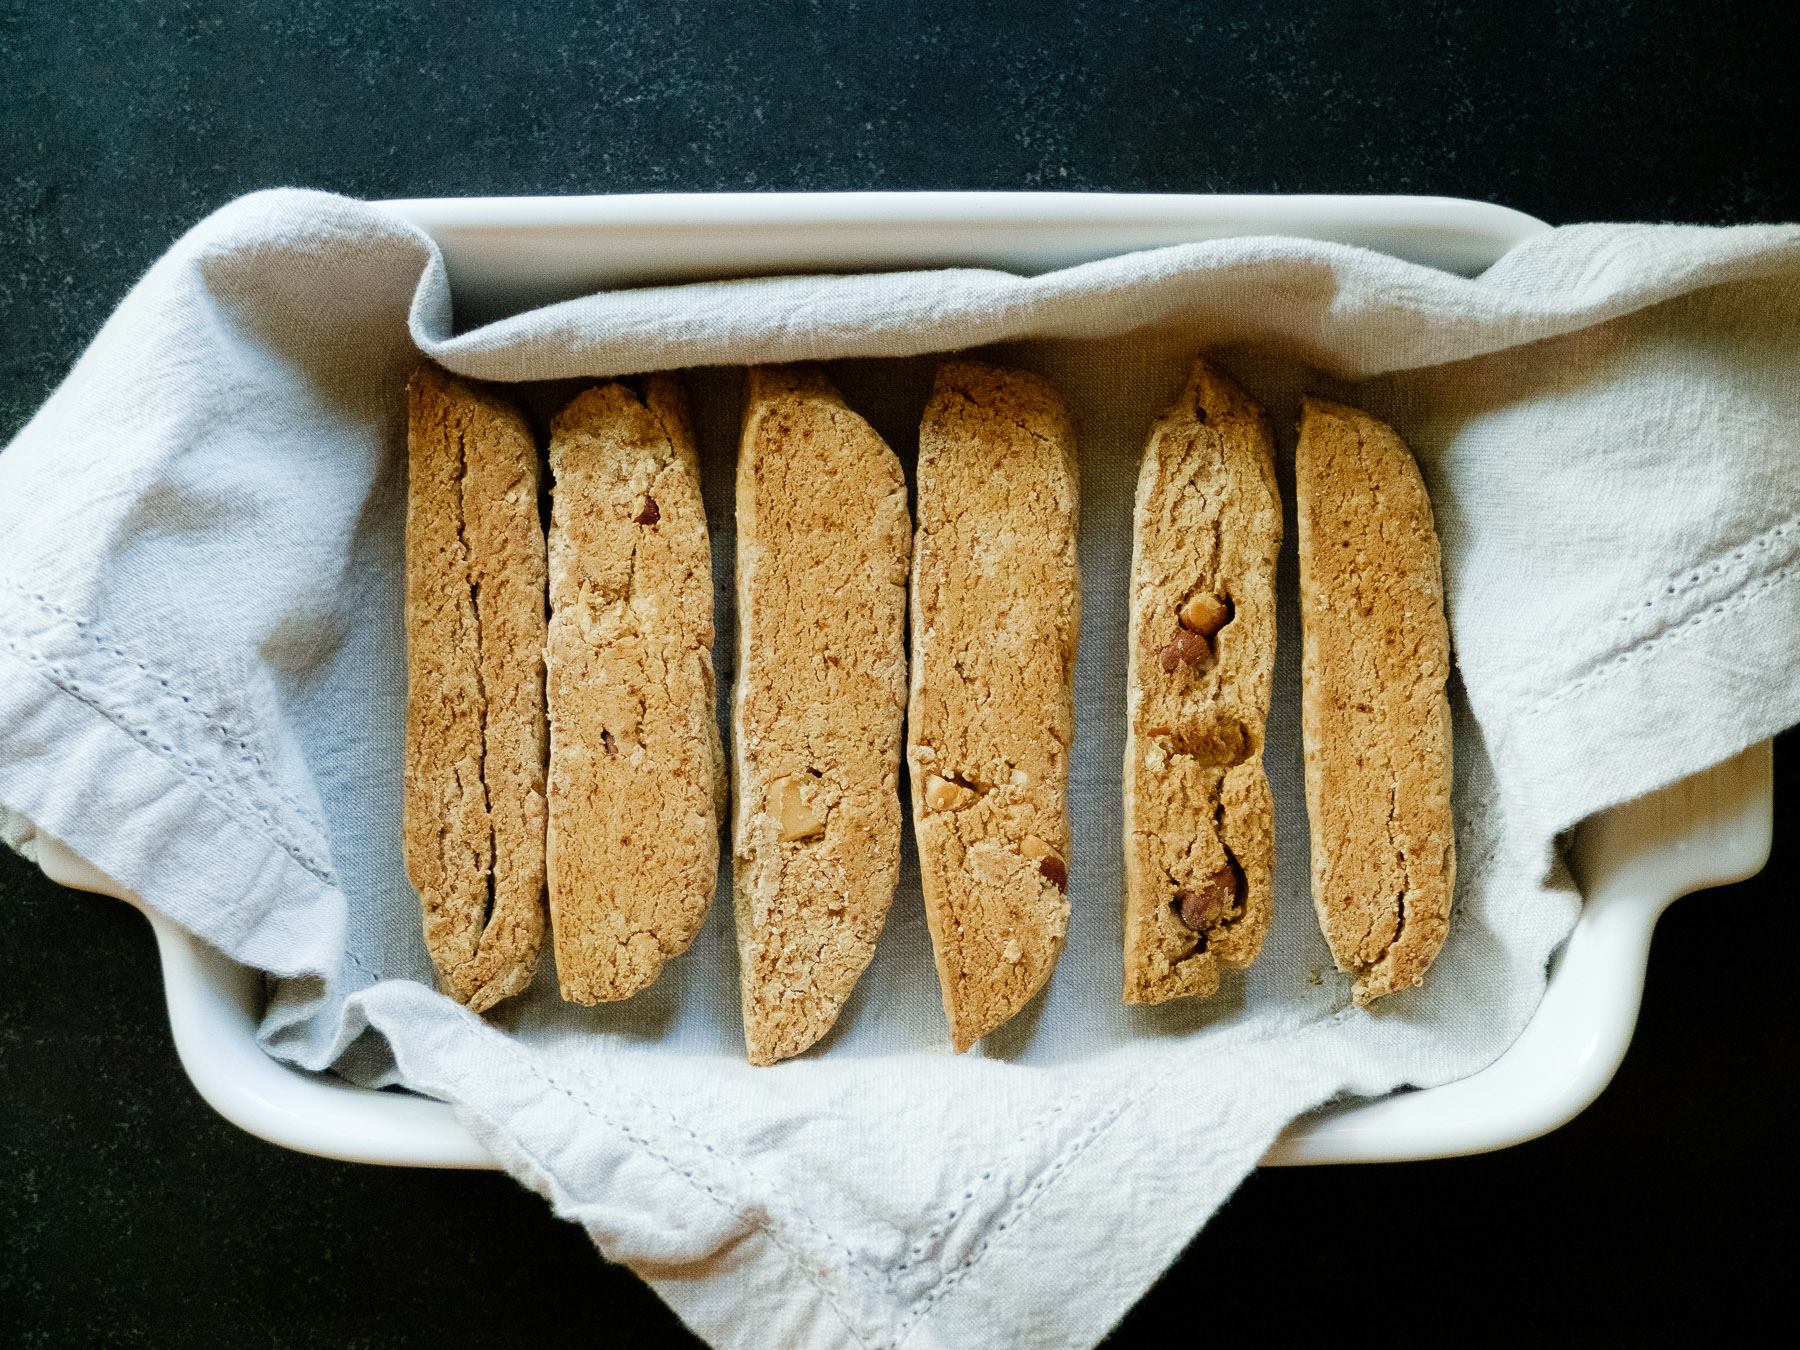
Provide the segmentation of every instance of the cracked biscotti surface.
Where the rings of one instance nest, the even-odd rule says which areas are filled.
[[[408,704],[404,759],[403,850],[408,876],[420,896],[425,943],[445,991],[478,1012],[527,987],[533,975],[544,926],[544,641],[545,543],[538,512],[538,455],[531,432],[516,410],[494,395],[427,365],[409,383],[408,490],[405,550]]]
[[[549,549],[548,703],[550,734],[548,854],[549,900],[557,971],[563,998],[585,1004],[623,999],[653,983],[668,959],[685,951],[698,932],[714,894],[719,856],[718,826],[725,790],[721,744],[714,715],[712,559],[692,432],[681,387],[673,375],[651,375],[642,382],[642,395],[618,381],[584,391],[554,418],[549,455],[554,487]]]
[[[1262,762],[1276,640],[1274,582],[1283,525],[1268,416],[1234,381],[1203,360],[1196,362],[1182,396],[1152,429],[1140,470],[1135,507],[1130,602],[1123,835],[1125,848],[1124,1000],[1141,1004],[1215,993],[1221,965],[1250,965],[1262,945],[1273,910],[1274,831],[1272,798]]]
[[[1073,685],[1081,603],[1076,551],[1078,484],[1070,419],[1053,387],[1035,375],[957,359],[940,366],[920,431],[912,604],[912,675],[907,735],[912,807],[926,911],[952,1041],[959,1053],[1012,1017],[1043,987],[1062,948],[1070,910],[1067,894],[1070,844],[1066,789],[1074,722]]]
[[[1303,657],[1302,711],[1314,902],[1322,929],[1338,968],[1355,976],[1354,997],[1360,1005],[1421,982],[1447,933],[1455,875],[1451,793],[1452,759],[1450,715],[1445,690],[1450,662],[1438,544],[1424,482],[1408,449],[1389,427],[1353,408],[1312,397],[1304,404],[1296,462]]]
[[[737,669],[733,700],[735,906],[746,1044],[750,1062],[764,1065],[800,1053],[830,1029],[873,953],[898,879],[900,815],[897,780],[906,673],[904,630],[910,531],[902,466],[887,445],[812,366],[755,368],[747,373],[737,484]]]

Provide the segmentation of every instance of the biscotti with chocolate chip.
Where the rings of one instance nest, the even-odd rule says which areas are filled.
[[[1337,968],[1354,976],[1354,999],[1361,1005],[1422,982],[1448,931],[1455,875],[1450,712],[1445,693],[1450,657],[1438,548],[1430,500],[1413,456],[1392,429],[1355,408],[1313,397],[1305,401],[1295,462],[1303,645],[1302,717],[1314,903]]]
[[[737,484],[737,671],[733,697],[734,893],[746,1048],[751,1063],[768,1064],[803,1052],[831,1028],[875,949],[897,884],[900,840],[899,751],[906,682],[904,631],[910,527],[902,465],[880,436],[844,403],[817,367],[754,368],[747,374]]]
[[[1125,850],[1124,1001],[1144,1005],[1217,992],[1220,966],[1247,967],[1260,951],[1273,911],[1274,827],[1272,796],[1262,763],[1276,643],[1274,584],[1283,521],[1268,416],[1229,376],[1200,359],[1175,405],[1152,427],[1137,485],[1130,584],[1123,834]]]
[[[408,703],[404,753],[403,852],[407,873],[420,898],[425,944],[445,992],[478,1012],[527,987],[533,975],[545,925],[544,662],[546,556],[538,505],[539,461],[535,440],[521,415],[495,394],[427,365],[409,381],[408,478],[405,548]]]
[[[1054,387],[1034,374],[955,359],[940,366],[920,430],[912,603],[912,667],[907,740],[913,816],[926,912],[952,1043],[960,1053],[1013,1017],[1044,986],[1062,949],[1070,913],[1067,781],[1074,723],[1073,684],[1080,616],[1077,558],[1078,481],[1071,422]]]
[[[550,734],[548,856],[549,903],[557,971],[563,998],[584,1004],[624,999],[653,983],[668,960],[687,950],[701,927],[715,891],[725,790],[722,748],[715,715],[711,550],[686,399],[676,376],[650,375],[640,393],[621,381],[585,390],[554,418],[549,452],[553,489],[549,550],[548,705]]]

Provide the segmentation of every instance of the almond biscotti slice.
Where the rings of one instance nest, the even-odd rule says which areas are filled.
[[[403,850],[408,875],[421,900],[425,944],[446,992],[478,1012],[525,988],[533,976],[544,925],[545,826],[543,660],[546,556],[538,507],[539,459],[533,436],[519,413],[495,395],[427,365],[409,382],[408,491],[405,547],[408,704],[404,757]]]
[[[1359,1005],[1422,982],[1447,933],[1455,877],[1450,713],[1445,692],[1450,657],[1438,545],[1427,491],[1412,455],[1391,428],[1353,408],[1313,397],[1304,404],[1295,463],[1303,645],[1302,716],[1314,903],[1336,966],[1355,977],[1354,996]]]
[[[1123,835],[1125,848],[1124,1001],[1141,1005],[1216,992],[1220,965],[1248,966],[1260,950],[1273,910],[1274,829],[1272,796],[1262,763],[1276,640],[1274,583],[1283,526],[1268,417],[1232,379],[1199,359],[1179,400],[1153,427],[1142,461],[1136,496],[1130,593]]]
[[[688,949],[706,916],[716,884],[725,783],[715,708],[711,551],[686,400],[676,376],[646,376],[641,395],[619,381],[584,391],[553,422],[549,456],[553,479],[547,672],[550,736],[548,858],[549,900],[557,971],[563,998],[584,1004],[624,999],[653,983],[668,960]]]
[[[803,1052],[830,1029],[872,955],[898,883],[900,818],[897,778],[906,671],[904,624],[910,532],[903,469],[880,435],[848,408],[816,367],[753,368],[747,374],[737,485],[737,670],[733,701],[735,908],[746,1046],[751,1063],[766,1064]]]
[[[912,598],[912,673],[907,737],[913,817],[926,911],[952,1042],[959,1053],[1012,1017],[1043,987],[1061,951],[1070,911],[1067,893],[1070,840],[1066,788],[1074,723],[1073,686],[1080,613],[1077,553],[1078,482],[1071,422],[1055,389],[1036,375],[957,359],[941,365],[921,425]]]

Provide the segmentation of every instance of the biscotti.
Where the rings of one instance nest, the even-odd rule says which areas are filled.
[[[898,768],[906,673],[904,622],[910,532],[903,469],[880,435],[848,408],[816,367],[753,368],[747,375],[737,483],[737,668],[733,699],[735,909],[746,1047],[751,1063],[766,1064],[803,1052],[830,1029],[873,953],[898,881],[900,820]]]
[[[1455,871],[1451,794],[1452,758],[1450,715],[1445,690],[1450,661],[1438,546],[1429,498],[1413,456],[1391,428],[1355,409],[1314,397],[1305,402],[1295,463],[1303,646],[1302,720],[1314,898],[1320,924],[1337,966],[1354,977],[1354,997],[1360,1005],[1422,982],[1448,931]]]
[[[921,424],[912,597],[912,667],[907,738],[912,808],[926,912],[952,1042],[959,1053],[1010,1019],[1042,988],[1058,958],[1068,923],[1070,838],[1066,793],[1074,720],[1073,687],[1081,607],[1076,551],[1078,484],[1071,424],[1057,392],[1039,376],[958,359],[941,365]]]
[[[1268,416],[1233,380],[1203,360],[1196,362],[1182,396],[1153,428],[1143,457],[1136,494],[1130,586],[1123,836],[1125,846],[1124,1001],[1141,1004],[1215,993],[1221,965],[1247,967],[1259,952],[1273,912],[1274,829],[1272,797],[1262,762],[1276,642],[1274,581],[1283,524]]]
[[[545,541],[538,508],[539,474],[537,447],[523,417],[499,398],[428,365],[409,384],[408,487],[405,549],[408,704],[404,758],[403,849],[407,873],[421,900],[425,945],[445,991],[478,1012],[525,988],[533,976],[544,926],[545,827],[544,734]]]
[[[549,457],[553,483],[549,548],[548,709],[550,726],[548,857],[549,902],[557,973],[563,998],[584,1004],[624,999],[653,983],[668,960],[689,948],[709,908],[716,883],[725,782],[715,707],[711,552],[691,426],[681,385],[674,376],[652,375],[642,380],[642,395],[619,381],[584,391],[553,420]]]

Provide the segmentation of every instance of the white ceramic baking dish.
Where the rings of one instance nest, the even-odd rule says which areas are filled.
[[[1138,249],[1208,238],[1276,234],[1356,244],[1449,270],[1473,274],[1546,224],[1502,207],[1454,199],[966,193],[853,193],[420,200],[386,204],[433,235],[444,252],[461,325],[608,286],[757,274],[973,265],[1032,273]],[[1767,860],[1772,828],[1772,757],[1766,742],[1693,779],[1595,818],[1578,829],[1571,859],[1588,898],[1576,928],[1556,961],[1542,1005],[1518,1041],[1488,1069],[1450,1085],[1320,1112],[1296,1122],[1263,1160],[1270,1164],[1387,1161],[1476,1153],[1524,1141],[1564,1124],[1600,1094],[1625,1054],[1640,1004],[1651,932],[1662,909],[1682,894],[1749,876]],[[335,1158],[395,1165],[492,1168],[496,1163],[442,1103],[296,1071],[263,1055],[254,1038],[264,1005],[262,980],[152,912],[176,1048],[202,1098],[240,1127],[284,1147]],[[134,901],[133,897],[55,841],[39,836],[41,866],[54,881]]]

